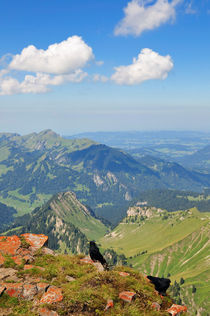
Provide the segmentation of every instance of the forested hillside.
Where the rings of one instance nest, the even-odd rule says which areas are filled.
[[[16,209],[19,216],[27,213],[46,202],[54,193],[71,190],[76,193],[79,200],[83,203],[90,206],[98,216],[103,217],[115,224],[125,216],[126,209],[132,199],[138,197],[140,192],[158,188],[164,189],[169,188],[202,192],[203,189],[210,186],[210,175],[186,170],[178,164],[156,161],[149,159],[138,161],[123,151],[105,146],[86,139],[64,139],[49,129],[38,134],[34,133],[24,136],[13,134],[0,134],[0,202]]]

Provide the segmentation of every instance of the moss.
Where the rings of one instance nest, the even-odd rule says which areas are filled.
[[[23,248],[27,249],[31,246],[30,245],[26,240],[24,236],[20,236],[19,239],[20,237],[21,244],[21,248]]]
[[[16,268],[17,265],[16,264],[10,255],[4,255],[5,260],[3,264],[3,267],[6,268]]]

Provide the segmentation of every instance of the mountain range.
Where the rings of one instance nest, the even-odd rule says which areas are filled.
[[[128,205],[141,192],[153,189],[173,189],[188,190],[200,192],[205,188],[210,186],[210,175],[188,170],[176,163],[166,161],[155,157],[147,156],[136,159],[124,151],[94,142],[88,139],[65,139],[50,130],[46,130],[39,133],[34,133],[24,136],[6,133],[0,134],[0,202],[16,209],[18,216],[30,212],[35,208],[40,206],[58,192],[71,190],[76,193],[78,199],[83,203],[91,207],[97,216],[102,217],[115,224],[125,216]]]

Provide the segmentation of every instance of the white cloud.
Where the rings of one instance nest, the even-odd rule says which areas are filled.
[[[93,81],[96,82],[106,82],[110,79],[109,78],[103,75],[98,74],[94,74],[93,77]]]
[[[141,35],[142,32],[146,30],[151,30],[158,27],[163,24],[169,21],[174,21],[176,15],[175,6],[182,0],[173,0],[172,2],[168,2],[168,0],[158,0],[153,4],[150,5],[151,1],[137,0],[133,0],[129,2],[126,8],[124,8],[125,17],[119,22],[114,31],[115,35],[126,35],[131,34],[137,36]]]
[[[90,47],[83,41],[81,37],[73,36],[59,43],[52,44],[45,50],[41,49],[37,49],[35,46],[31,45],[23,49],[21,53],[14,56],[12,61],[9,65],[10,69],[33,72],[38,72],[54,74],[64,74],[72,72],[76,70],[85,66],[87,62],[94,58],[93,52],[91,47]]]
[[[9,55],[10,59],[8,66],[4,69],[0,70],[0,95],[10,95],[20,93],[43,93],[49,91],[50,86],[57,86],[67,82],[73,82],[78,83],[82,81],[82,80],[89,75],[81,69],[94,57],[94,56],[91,48],[83,41],[81,37],[73,36],[66,40],[49,46],[46,50],[36,48],[35,46],[31,45],[23,49],[21,53],[14,56]],[[13,71],[12,70],[28,72],[31,72],[35,74],[26,74],[21,82],[8,73]],[[0,58],[4,62],[6,59],[8,54]]]
[[[50,86],[57,86],[65,83],[66,82],[73,82],[78,83],[82,81],[88,74],[80,70],[76,70],[73,74],[59,75],[53,75],[38,73],[35,76],[31,75],[26,75],[21,83],[16,78],[8,77],[1,79],[0,77],[0,95],[8,95],[26,93],[44,93],[49,91]]]
[[[97,61],[95,62],[97,66],[102,66],[104,63],[104,61]]]
[[[139,84],[147,80],[156,79],[166,79],[168,75],[169,71],[171,71],[173,67],[173,62],[170,56],[162,56],[148,48],[143,48],[137,58],[134,58],[132,64],[127,66],[123,66],[115,67],[115,72],[111,78],[115,83],[120,84],[130,85]]]

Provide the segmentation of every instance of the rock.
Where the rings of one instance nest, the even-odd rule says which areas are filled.
[[[153,302],[151,307],[155,310],[158,311],[160,311],[160,306],[157,302]]]
[[[89,258],[91,257],[87,257],[80,259],[81,262],[94,265],[99,272],[104,271],[104,268],[100,262],[94,262],[94,261]]]
[[[0,268],[0,280],[3,280],[7,278],[7,277],[11,277],[15,275],[16,275],[17,271],[15,269],[9,268]]]
[[[47,291],[42,297],[40,301],[40,303],[45,304],[43,303],[51,304],[55,302],[58,302],[63,300],[63,297],[61,289],[58,288],[54,286],[50,286]]]
[[[99,272],[100,272],[104,271],[104,267],[103,266],[100,262],[93,262],[93,264]]]
[[[34,265],[29,264],[25,264],[27,265],[24,265],[24,270],[28,270],[34,268]]]
[[[14,262],[18,265],[21,265],[23,262],[23,257],[19,256],[13,256],[12,258]]]
[[[123,272],[118,272],[119,275],[125,277],[131,275],[129,273]]]
[[[107,304],[105,308],[105,311],[109,309],[114,307],[114,305],[113,300],[109,299],[108,301],[107,299]]]
[[[26,264],[25,266],[24,264],[24,270],[27,270],[35,268],[41,270],[39,271],[43,271],[46,269],[44,268],[39,266],[35,266],[30,264]]]
[[[131,302],[134,297],[135,297],[136,293],[134,292],[126,291],[124,291],[119,294],[119,298],[126,302]]]
[[[48,283],[40,282],[38,283],[37,284],[37,289],[39,293],[43,293],[46,292],[46,291],[49,287],[50,285]]]
[[[44,307],[43,308],[39,308],[38,312],[39,310],[39,315],[42,316],[59,316],[57,312],[50,310]]]
[[[26,264],[31,263],[34,261],[34,257],[31,255],[27,255],[23,256],[23,258]]]
[[[38,234],[27,233],[20,235],[23,236],[25,238],[26,242],[30,244],[32,251],[35,251],[41,248],[46,244],[48,240],[48,236],[47,236],[43,234]]]
[[[37,286],[29,283],[28,284],[24,284],[23,287],[23,291],[21,297],[28,300],[32,300],[34,297],[38,292]]]
[[[9,295],[11,297],[21,297],[23,289],[23,283],[5,283],[2,285],[6,287],[5,293]]]
[[[20,238],[18,236],[14,235],[15,236],[0,236],[0,252],[3,254],[12,255],[12,256],[16,255],[17,250],[20,248],[21,244]]]
[[[55,252],[49,248],[45,247],[43,247],[42,250],[43,254],[50,255],[54,255],[55,257]]]
[[[25,263],[29,263],[33,262],[34,258],[31,253],[31,250],[30,249],[20,248],[17,251],[17,255],[22,258],[25,262]]]
[[[23,278],[19,278],[15,275],[11,276],[8,276],[5,280],[5,282],[8,282],[19,283],[23,281]]]
[[[76,280],[76,279],[68,275],[64,278],[69,282],[72,282]]]
[[[92,260],[88,257],[86,257],[79,260],[83,263],[93,264],[92,265],[94,264],[93,260]]]
[[[4,263],[5,259],[0,252],[0,265],[1,267]]]
[[[5,286],[1,285],[0,286],[0,297],[6,288]]]
[[[172,316],[179,315],[179,313],[186,312],[187,312],[187,308],[188,307],[184,306],[174,304],[166,311],[170,312],[168,313],[172,315]]]

